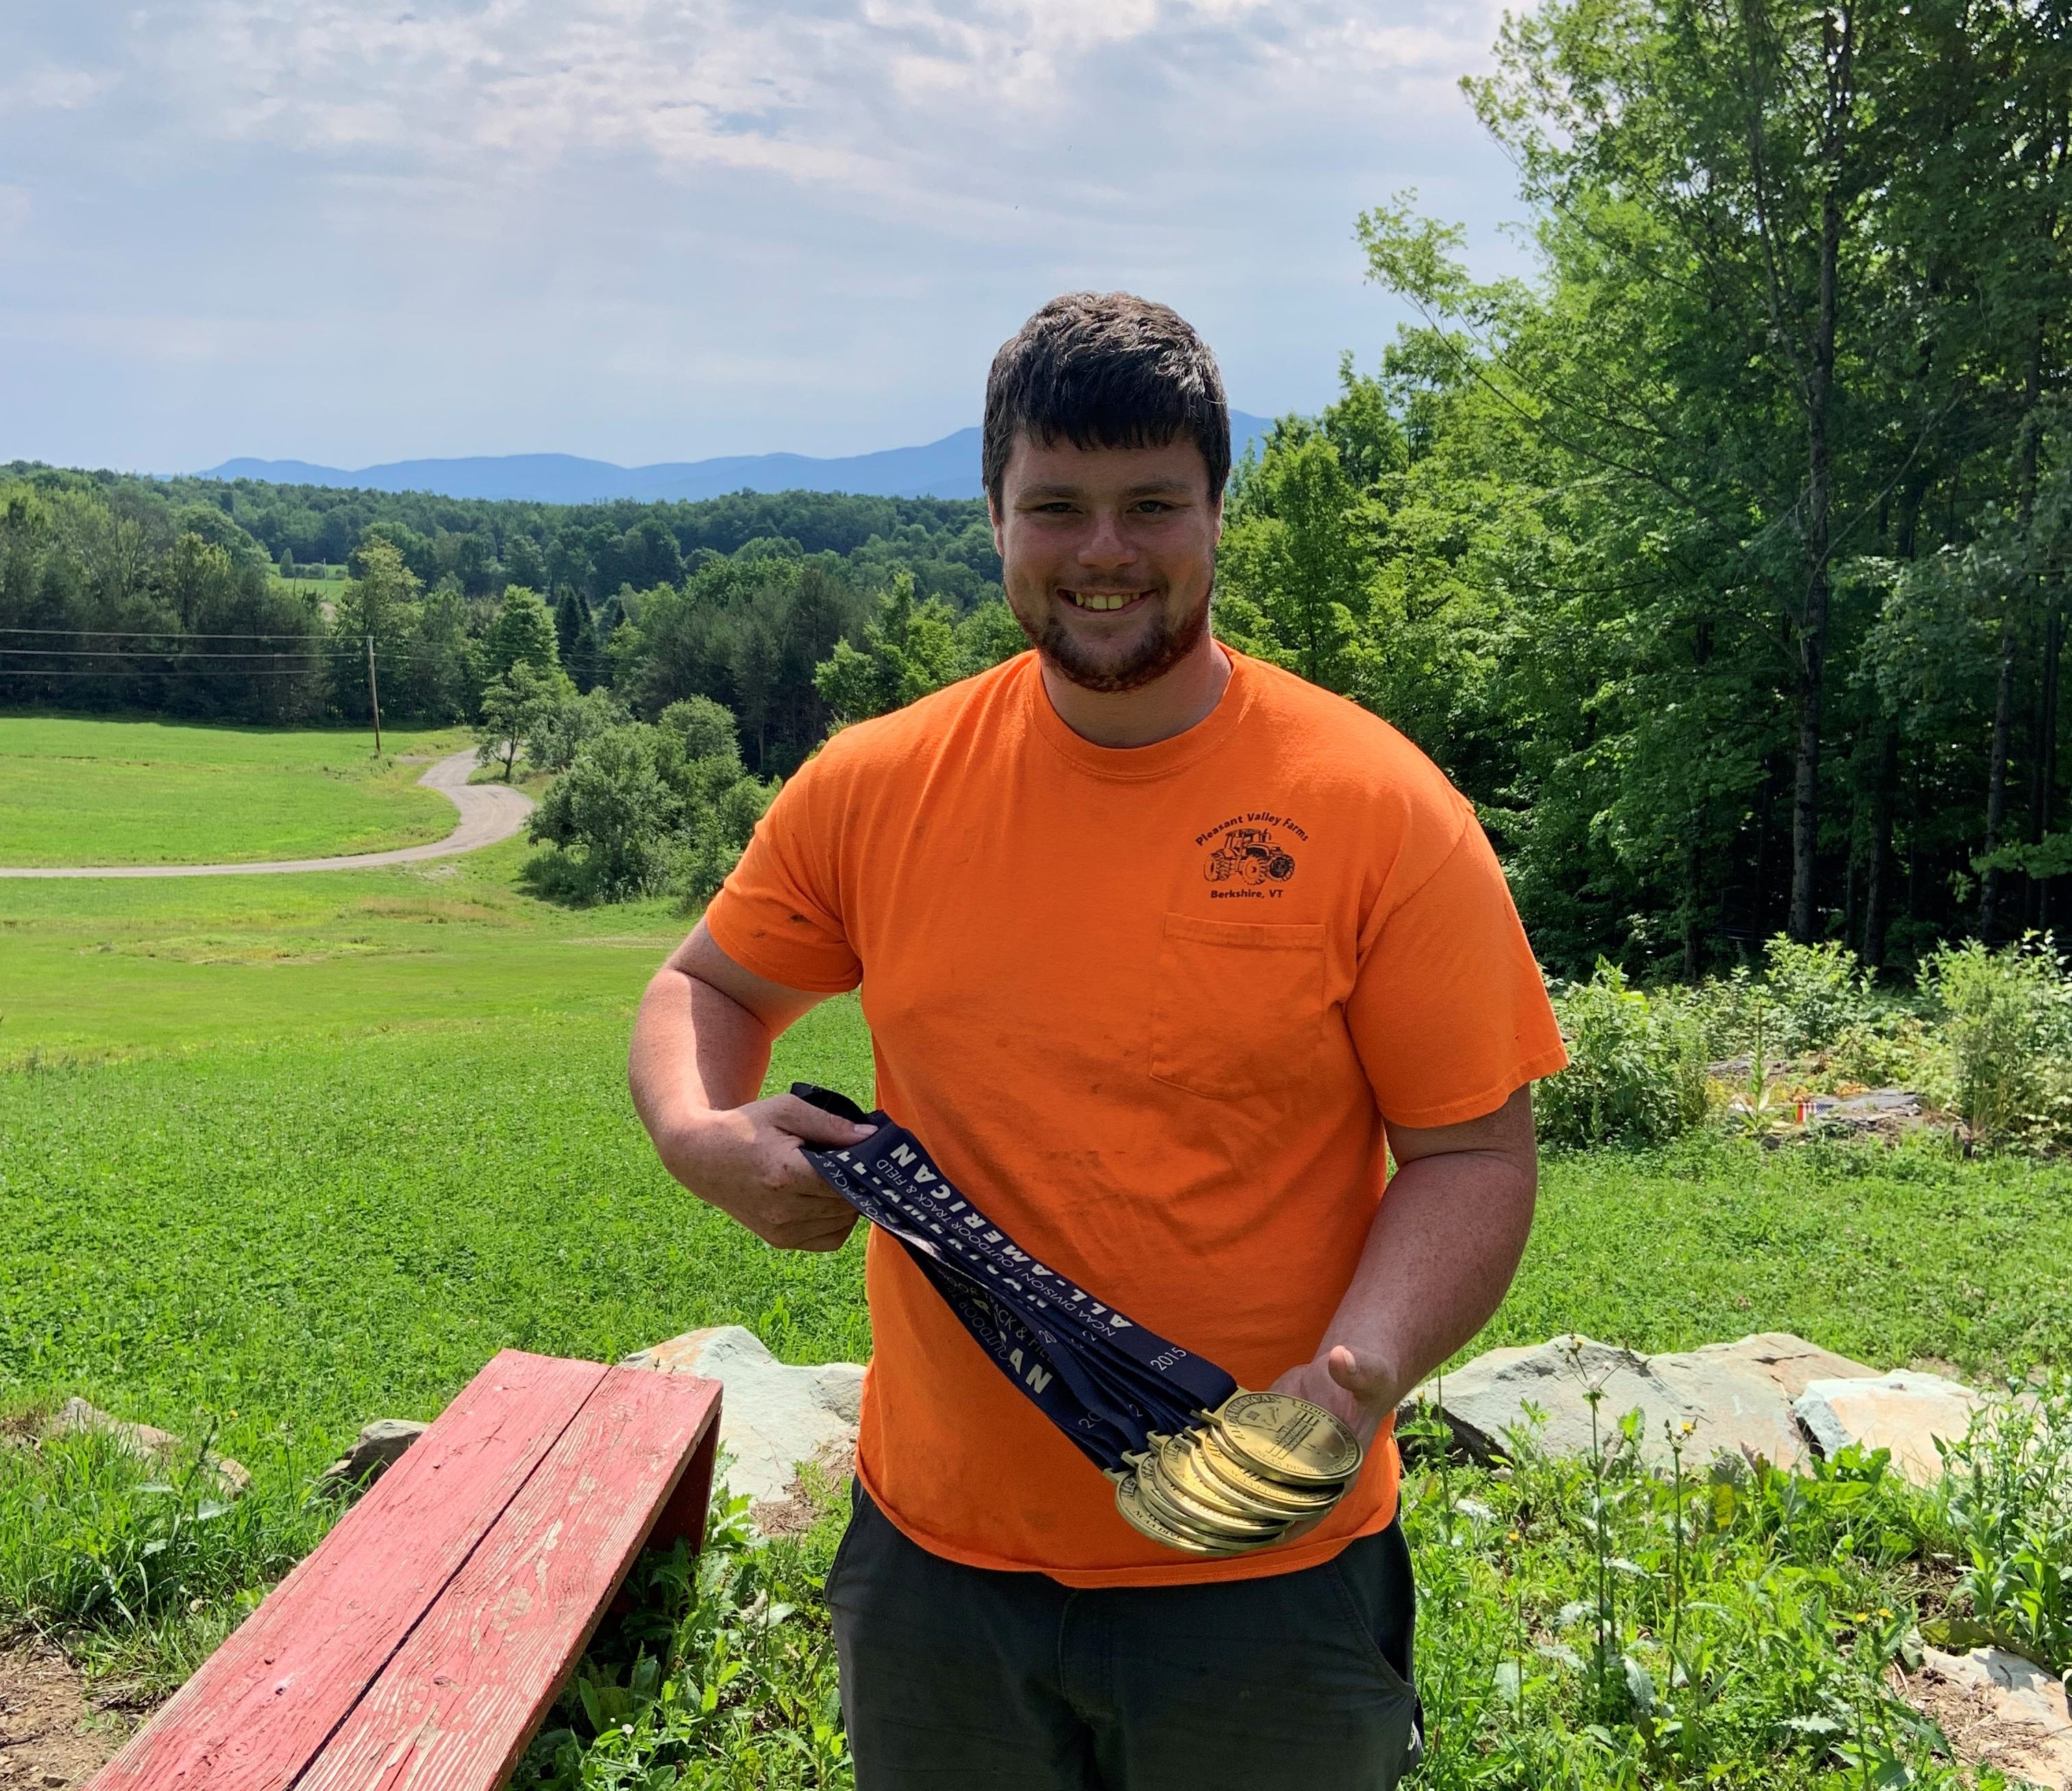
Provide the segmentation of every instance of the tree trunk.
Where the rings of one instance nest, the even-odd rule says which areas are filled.
[[[1684,923],[1684,972],[1686,983],[1696,984],[1702,971],[1700,916],[1700,815],[1694,812],[1690,820],[1690,832],[1687,843]]]
[[[2053,603],[2047,617],[2037,732],[2033,754],[2029,836],[2030,844],[2040,844],[2049,828],[2054,799],[2057,769],[2060,672],[2066,621],[2062,609]],[[2049,926],[2048,902],[2049,880],[2031,874],[2028,891],[2027,916],[2030,926],[2042,930]]]
[[[2009,748],[2018,633],[2012,594],[2006,597],[2000,639],[1998,667],[1989,763],[1984,853],[1989,856],[1999,849],[2004,822],[2007,762]],[[2002,873],[1990,865],[1982,874],[1978,929],[1981,939],[1990,945],[1996,940]]]
[[[1841,227],[1840,208],[1831,181],[1823,202],[1818,322],[1813,342],[1808,383],[1807,590],[1799,634],[1798,700],[1799,727],[1794,788],[1792,879],[1788,929],[1794,941],[1810,944],[1816,936],[1819,779],[1825,655],[1830,594],[1829,563],[1832,471],[1829,435],[1836,351],[1837,264]]]
[[[2009,754],[2015,670],[2019,638],[2019,611],[2014,591],[2004,594],[1989,765],[1984,852],[1989,856],[2000,848],[2004,828],[2008,759]],[[2017,474],[2020,514],[2025,523],[2033,516],[2037,471],[2040,431],[2036,410],[2041,388],[2043,321],[2039,316],[2032,339],[2029,367],[2026,372]],[[1995,943],[1998,924],[2003,873],[1992,867],[1982,873],[1979,934],[1988,945]]]
[[[1877,766],[1873,789],[1860,955],[1863,962],[1874,971],[1883,967],[1889,917],[1892,873],[1895,867],[1892,844],[1899,772],[1899,733],[1897,722],[1888,718],[1881,725]]]

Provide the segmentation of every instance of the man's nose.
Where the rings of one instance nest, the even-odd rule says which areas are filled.
[[[1134,546],[1120,525],[1120,518],[1111,513],[1096,512],[1090,531],[1083,540],[1076,557],[1081,565],[1089,566],[1119,566],[1132,563],[1137,557]]]

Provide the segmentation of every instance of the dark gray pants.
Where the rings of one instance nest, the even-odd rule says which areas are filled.
[[[1414,1596],[1408,1550],[1398,1527],[1353,1542],[1326,1564],[1277,1576],[1194,1586],[1073,1590],[1039,1574],[977,1570],[937,1557],[907,1540],[857,1485],[850,1523],[826,1585],[840,1661],[842,1704],[860,1791],[939,1785],[1010,1791],[1389,1791],[1421,1751],[1421,1718],[1412,1687]]]

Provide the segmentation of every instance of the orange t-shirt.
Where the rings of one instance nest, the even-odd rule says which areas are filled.
[[[1383,721],[1284,672],[1239,655],[1216,710],[1183,734],[1137,750],[1092,745],[1059,719],[1028,654],[890,716],[843,729],[783,790],[705,918],[722,950],[763,978],[808,992],[861,991],[874,1041],[878,1105],[922,1139],[948,1176],[1024,1249],[1153,1331],[1216,1362],[1253,1389],[1312,1357],[1355,1267],[1384,1188],[1383,1120],[1426,1128],[1481,1116],[1565,1061],[1557,1029],[1498,864],[1468,805],[1425,757]],[[1393,1517],[1400,1468],[1388,1438],[1326,1523],[1294,1544],[1223,1561],[1184,1559],[1138,1534],[1114,1510],[1112,1485],[998,1370],[896,1243],[874,1234],[866,1258],[875,1355],[864,1389],[857,1472],[898,1528],[932,1553],[985,1568],[1040,1571],[1069,1585],[1150,1584],[1242,1578],[1312,1566]]]

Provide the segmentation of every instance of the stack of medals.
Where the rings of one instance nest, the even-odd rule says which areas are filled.
[[[1246,1391],[1223,1369],[1153,1334],[1022,1251],[945,1178],[917,1140],[880,1111],[865,1114],[845,1097],[802,1082],[791,1092],[824,1110],[874,1128],[871,1136],[844,1150],[802,1152],[829,1186],[900,1244],[972,1337],[1022,1394],[1116,1484],[1117,1510],[1138,1532],[1183,1554],[1221,1558],[1269,1546],[1327,1514],[1359,1474],[1363,1455],[1356,1436],[1330,1411],[1289,1394]]]
[[[1127,1473],[1116,1473],[1117,1509],[1133,1527],[1169,1547],[1197,1555],[1225,1557],[1278,1542],[1294,1527],[1315,1522],[1328,1514],[1359,1474],[1363,1455],[1356,1437],[1334,1414],[1294,1395],[1239,1390],[1177,1436],[1149,1435],[1146,1450],[1129,1456]]]

